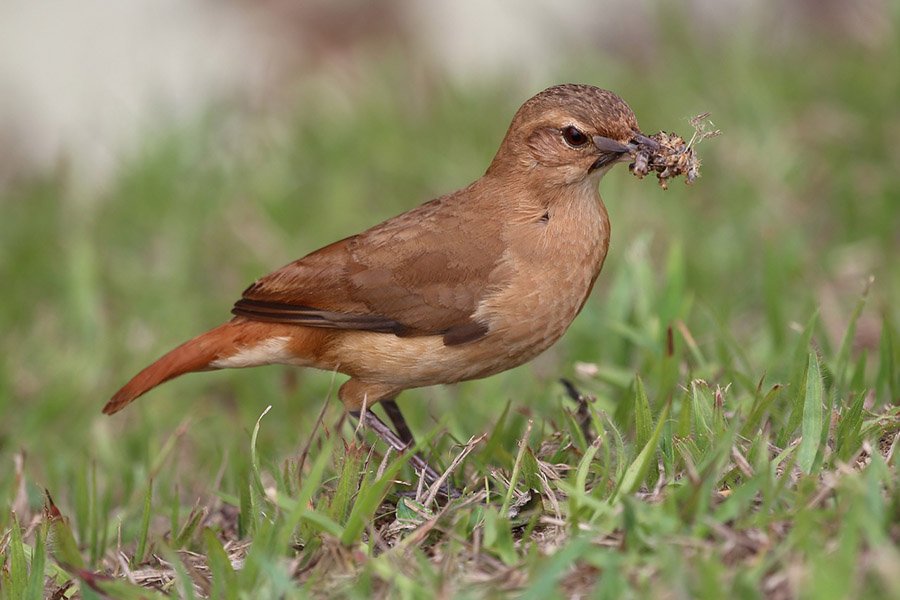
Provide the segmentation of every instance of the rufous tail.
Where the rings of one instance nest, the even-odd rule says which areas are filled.
[[[103,408],[103,413],[110,415],[117,412],[151,389],[167,381],[186,373],[211,369],[210,364],[218,358],[234,351],[237,339],[241,334],[241,323],[228,322],[196,337],[175,348],[141,371],[119,390],[113,396]]]

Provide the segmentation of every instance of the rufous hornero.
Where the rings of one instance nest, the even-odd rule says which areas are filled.
[[[486,173],[471,184],[316,251],[260,279],[248,287],[232,309],[233,319],[178,346],[136,375],[107,402],[102,412],[112,415],[155,386],[189,372],[281,364],[340,372],[350,377],[338,390],[345,408],[397,451],[409,450],[414,440],[394,400],[403,390],[481,378],[521,365],[556,343],[585,304],[606,257],[610,239],[610,223],[597,184],[614,164],[627,160],[639,146],[654,143],[641,133],[631,108],[614,93],[588,85],[566,84],[548,88],[526,101],[517,112]],[[415,454],[411,463],[432,482],[438,474]],[[395,425],[395,433],[369,409],[379,402]]]

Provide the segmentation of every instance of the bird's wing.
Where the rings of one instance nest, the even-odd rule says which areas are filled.
[[[483,296],[503,283],[494,276],[503,253],[502,241],[497,228],[485,228],[480,211],[458,210],[465,197],[458,193],[432,201],[359,234],[331,244],[260,279],[250,286],[232,309],[234,314],[256,320],[293,323],[316,327],[393,333],[400,336],[443,335],[445,344],[454,345],[477,339],[487,333],[487,325],[474,320],[473,313]]]

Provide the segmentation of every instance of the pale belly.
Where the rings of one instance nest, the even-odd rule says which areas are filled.
[[[521,338],[510,344],[499,335],[489,335],[475,342],[458,346],[445,346],[442,336],[427,336],[412,338],[400,338],[387,334],[356,332],[341,337],[337,347],[345,359],[343,363],[335,365],[336,370],[364,381],[383,383],[403,389],[450,383],[489,376],[523,364],[547,349],[563,334],[561,330],[557,335]],[[348,350],[356,351],[348,355]]]

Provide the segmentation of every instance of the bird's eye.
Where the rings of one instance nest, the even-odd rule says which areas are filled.
[[[580,147],[584,145],[588,142],[588,137],[579,129],[573,126],[568,126],[561,131],[566,143],[573,147]]]

